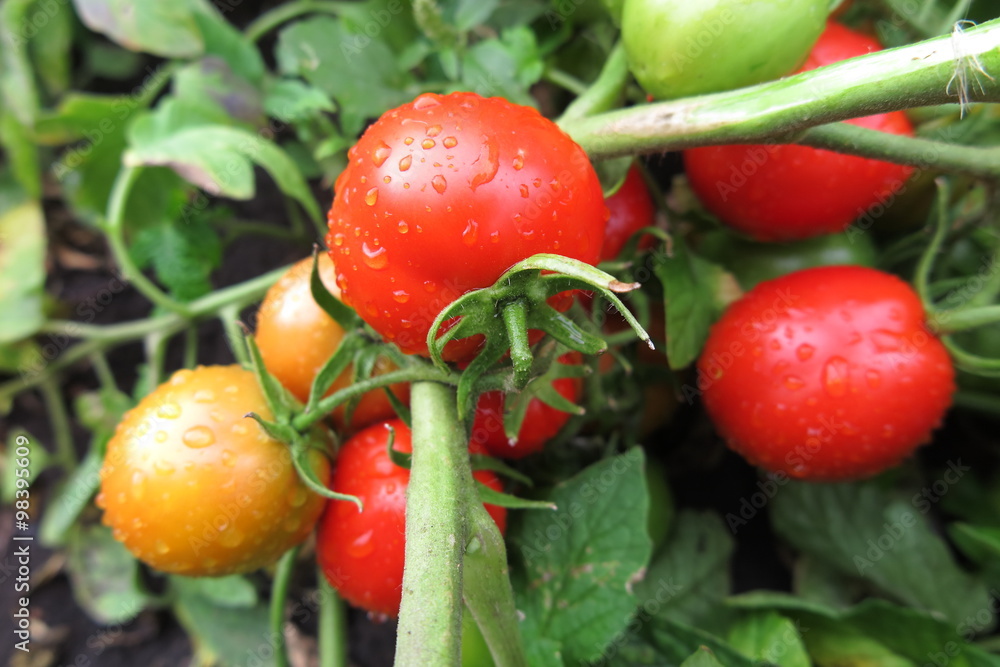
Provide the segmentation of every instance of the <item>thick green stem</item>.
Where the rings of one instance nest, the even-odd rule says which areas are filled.
[[[275,667],[289,667],[284,631],[285,623],[285,609],[290,581],[295,571],[295,562],[300,548],[296,546],[285,553],[279,561],[276,568],[270,602],[269,613],[269,622],[271,632],[274,642]]]
[[[318,582],[319,608],[318,633],[318,650],[320,667],[347,667],[348,663],[347,638],[347,624],[345,604],[334,589],[330,585],[321,569],[317,572]]]
[[[455,416],[456,393],[453,387],[431,382],[416,382],[411,387],[411,407],[414,415],[411,471],[407,494],[405,552],[405,564],[395,660],[395,667],[448,667],[459,664],[461,651],[463,555],[468,537],[467,509],[470,493],[474,494],[465,430]]]
[[[249,41],[255,42],[267,33],[284,23],[307,13],[318,13],[337,14],[352,7],[353,3],[324,0],[298,0],[281,4],[257,18],[245,29],[244,34]]]
[[[962,101],[1000,101],[1000,20],[993,20],[954,36],[944,36],[900,48],[883,51],[756,86],[709,95],[633,107],[564,123],[562,127],[596,159],[680,149],[701,145],[771,141],[795,142],[800,132],[814,126],[899,109],[959,101],[960,79],[968,82],[962,90]],[[979,67],[993,78],[978,71]]]
[[[70,421],[59,385],[51,377],[41,384],[41,391],[45,401],[54,440],[57,459],[62,468],[69,473],[76,467],[76,457],[70,425]]]
[[[621,100],[629,78],[629,73],[625,51],[623,45],[619,42],[610,54],[598,78],[571,103],[567,107],[558,121],[561,124],[615,108]]]

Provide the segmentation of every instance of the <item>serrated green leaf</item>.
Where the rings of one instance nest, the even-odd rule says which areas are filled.
[[[262,95],[259,89],[244,78],[234,72],[229,63],[217,56],[210,56],[201,59],[177,71],[173,79],[173,94],[176,98],[211,103],[219,109],[234,124],[252,130],[264,124],[264,109]]]
[[[493,505],[510,509],[540,510],[557,511],[558,507],[554,504],[548,501],[542,500],[536,500],[521,498],[495,490],[476,479],[476,488],[480,499],[484,504]]]
[[[776,533],[801,551],[824,561],[842,573],[868,582],[895,599],[918,608],[938,613],[958,624],[970,614],[975,615],[986,603],[988,597],[985,585],[964,572],[956,563],[944,541],[932,531],[924,515],[909,503],[894,500],[875,482],[832,484],[814,484],[791,482],[771,501],[771,517]]]
[[[731,615],[722,603],[730,591],[729,559],[733,549],[733,539],[718,515],[706,512],[681,511],[677,516],[671,536],[651,564],[644,580],[636,585],[636,594],[639,600],[656,600],[658,604],[653,623],[670,620],[713,631],[723,632]]]
[[[178,589],[184,589],[182,595],[186,597],[197,596],[218,607],[229,608],[244,608],[256,606],[258,599],[257,591],[252,582],[243,575],[230,575],[221,577],[193,577],[171,576],[171,585]]]
[[[536,106],[536,102],[529,92],[530,86],[539,80],[544,70],[544,66],[538,53],[533,34],[529,29],[522,27],[504,31],[500,39],[480,41],[465,51],[462,61],[461,89],[474,91],[484,96],[501,96],[513,102],[528,106]]]
[[[36,201],[29,201],[0,214],[0,343],[11,343],[26,338],[36,332],[44,321],[43,304],[45,273],[46,233],[43,215],[40,204]]]
[[[575,477],[556,486],[546,498],[561,509],[557,512],[525,512],[508,533],[508,540],[519,557],[519,566],[513,573],[518,608],[525,614],[522,624],[527,636],[546,637],[552,650],[561,644],[561,657],[570,665],[599,658],[603,649],[625,626],[635,606],[635,597],[631,590],[647,563],[651,552],[651,543],[645,529],[648,511],[648,500],[643,481],[644,456],[638,447],[626,453],[594,464]]]
[[[300,122],[328,112],[333,112],[336,108],[330,98],[321,90],[296,79],[283,78],[270,81],[265,88],[264,107],[268,115],[286,123]]]
[[[340,109],[340,122],[345,135],[352,136],[358,135],[368,120],[379,116],[387,109],[398,106],[413,96],[405,90],[412,79],[408,72],[400,68],[391,49],[377,34],[372,38],[362,31],[352,32],[341,19],[322,16],[294,23],[280,32],[275,56],[280,70],[285,75],[301,76],[335,101]]]
[[[739,619],[729,631],[728,640],[735,649],[757,661],[787,667],[810,667],[811,663],[802,640],[801,631],[793,621],[777,613],[768,611],[750,613]]]
[[[269,667],[275,665],[274,640],[271,635],[267,607],[261,603],[247,607],[232,607],[220,606],[207,597],[199,586],[177,585],[177,578],[171,578],[176,596],[174,607],[178,619],[187,631],[203,664],[247,665],[251,663],[260,667]]]
[[[212,291],[211,274],[221,263],[222,253],[222,244],[215,230],[201,218],[194,218],[189,221],[166,222],[142,228],[135,233],[131,253],[138,266],[153,266],[159,281],[168,288],[170,294],[180,301],[191,301]]]
[[[76,601],[96,622],[107,625],[125,622],[135,617],[149,602],[148,595],[137,586],[138,563],[123,545],[112,537],[110,528],[99,525],[78,525],[77,530],[70,534],[67,544],[67,567]]]
[[[193,112],[189,101],[172,100],[163,104],[154,112],[137,119],[129,130],[129,148],[122,159],[127,166],[155,165],[170,167],[185,179],[212,194],[245,200],[253,197],[255,191],[253,165],[258,165],[268,172],[282,191],[299,202],[311,217],[320,218],[319,208],[306,183],[290,158],[274,143],[244,129],[217,124],[204,124],[203,108]]]
[[[711,650],[706,647],[701,647],[681,663],[680,667],[725,667],[719,661]]]

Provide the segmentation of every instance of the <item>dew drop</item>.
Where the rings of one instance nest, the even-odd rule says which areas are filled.
[[[404,290],[397,290],[393,292],[393,299],[397,302],[402,304],[407,302],[410,297],[409,293]]]
[[[369,530],[359,536],[346,547],[349,555],[354,558],[363,558],[368,556],[374,551],[375,545],[375,541],[373,538],[373,530]]]
[[[177,419],[181,414],[181,409],[179,405],[175,403],[165,403],[157,409],[157,416],[167,419]]]
[[[365,197],[365,201],[368,206],[374,206],[377,201],[379,192],[377,187],[373,187],[367,191]]]
[[[172,474],[176,469],[174,465],[168,461],[162,460],[158,460],[153,465],[154,469],[158,474],[166,476]]]
[[[412,161],[412,155],[407,155],[399,160],[398,166],[400,171],[403,172],[407,171],[411,167]]]
[[[796,355],[799,360],[803,362],[807,361],[812,358],[815,352],[815,348],[811,345],[807,344],[801,344],[796,350]]]
[[[784,386],[792,391],[801,389],[805,385],[804,381],[800,378],[793,375],[789,375],[784,378]]]
[[[129,490],[131,496],[134,500],[139,501],[143,499],[145,492],[145,474],[139,471],[134,471],[131,477]],[[124,499],[120,499],[121,502]]]
[[[154,547],[157,554],[162,555],[168,554],[170,552],[170,548],[165,542],[161,540],[157,540]]]
[[[447,187],[447,182],[444,176],[439,174],[434,176],[431,181],[432,186],[437,193],[442,194],[446,191]]]
[[[227,467],[232,468],[236,466],[237,456],[231,451],[227,449],[222,452],[221,457],[222,463]]]
[[[475,244],[478,236],[478,223],[474,220],[469,220],[465,228],[462,233],[462,240],[467,246],[471,246]]]
[[[893,352],[898,351],[906,345],[906,339],[898,333],[883,329],[878,329],[870,332],[869,337],[872,343],[879,352]]]
[[[167,441],[168,437],[167,431],[159,430],[155,433],[154,438],[157,443],[163,443]]]
[[[404,138],[404,144],[406,145],[410,145],[414,142],[414,138],[412,137],[408,137]]]
[[[521,184],[519,188],[520,195],[524,198],[528,198],[530,195],[529,187],[525,184]]]
[[[440,105],[440,101],[433,94],[425,93],[416,98],[412,104],[412,108],[415,110],[421,110],[436,107]]]
[[[869,387],[876,388],[880,386],[881,380],[881,376],[878,371],[873,369],[868,369],[865,374],[866,381]]]
[[[370,247],[366,241],[362,246],[365,264],[370,268],[374,270],[380,270],[385,269],[388,263],[388,255],[385,247]]]
[[[372,153],[372,161],[376,167],[381,167],[389,157],[391,154],[391,149],[385,142],[381,141]]]
[[[215,442],[215,436],[212,430],[205,426],[200,425],[188,428],[182,436],[182,440],[186,446],[197,449],[207,447],[211,445]]]
[[[490,242],[494,244],[499,243],[500,239],[500,234],[499,230],[496,230],[490,233]]]
[[[519,149],[517,153],[513,159],[512,165],[515,170],[521,170],[524,165],[524,157],[523,150]]]
[[[239,546],[244,542],[245,538],[244,534],[240,531],[234,528],[230,528],[221,531],[219,538],[220,545],[227,548],[233,548]]]
[[[421,141],[421,147],[426,150],[434,147],[437,143],[432,139],[428,138]]]
[[[472,164],[476,166],[477,170],[470,180],[470,187],[474,191],[480,186],[490,182],[494,179],[499,169],[499,149],[497,143],[490,136],[483,135],[479,156]]]
[[[397,227],[400,234],[406,234],[409,230],[408,224],[404,221],[399,221]]]
[[[542,180],[540,178],[537,178],[533,179],[532,184],[535,188],[540,188],[542,184]]]
[[[424,288],[429,294],[434,292],[439,288],[436,282],[429,280],[423,283]]]
[[[203,403],[208,403],[213,401],[217,398],[213,391],[205,389],[203,389],[195,392],[193,397],[196,402]]]
[[[457,139],[453,136],[449,136],[444,139],[442,143],[445,148],[454,148],[458,143]]]
[[[243,436],[247,435],[249,432],[248,426],[244,423],[237,422],[231,427],[231,431],[236,435]]]
[[[827,361],[823,369],[823,384],[827,393],[833,397],[839,397],[843,396],[847,393],[849,381],[849,363],[843,358],[838,356],[834,356]]]
[[[427,127],[425,132],[426,136],[431,137],[435,137],[439,135],[442,130],[442,126],[438,124],[434,124]]]
[[[336,247],[342,247],[346,238],[346,237],[343,233],[337,232],[333,237],[333,242]]]
[[[289,505],[294,508],[302,507],[306,502],[308,498],[308,494],[305,488],[300,487],[296,487],[289,496]]]

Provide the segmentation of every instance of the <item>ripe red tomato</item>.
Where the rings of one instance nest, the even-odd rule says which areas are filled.
[[[361,498],[365,510],[361,513],[352,502],[331,501],[318,525],[317,560],[329,582],[348,602],[371,612],[394,617],[399,613],[404,561],[406,491],[410,472],[394,464],[386,453],[390,427],[395,431],[394,450],[406,453],[411,452],[411,432],[400,419],[369,426],[350,438],[339,451],[331,484],[332,490]],[[501,490],[501,482],[491,471],[476,471],[473,477],[494,489]],[[486,504],[487,510],[503,533],[506,527],[506,509]]]
[[[584,151],[550,121],[534,110],[497,98],[483,98],[470,92],[446,95],[428,94],[385,114],[369,128],[349,153],[349,164],[336,183],[327,239],[343,297],[372,327],[407,353],[427,354],[426,335],[439,312],[466,291],[491,286],[501,274],[517,262],[539,252],[558,253],[592,264],[599,259],[607,214],[599,181]],[[456,361],[471,358],[482,341],[475,337],[448,344],[444,358]]]
[[[341,326],[321,309],[312,297],[310,289],[312,258],[306,258],[296,263],[268,291],[257,314],[256,341],[267,369],[299,400],[305,402],[316,374],[334,353],[346,334]],[[366,393],[355,407],[350,424],[344,424],[345,406],[337,407],[332,416],[339,429],[354,430],[396,415],[383,390]],[[320,255],[318,267],[320,277],[333,296],[340,298],[340,292],[336,285],[334,265],[328,256]],[[351,385],[353,368],[348,367],[333,383],[328,394]],[[378,376],[396,369],[396,365],[384,358],[378,358],[373,373]],[[397,384],[390,388],[403,402],[408,402],[408,384]]]
[[[803,270],[761,283],[732,305],[713,327],[698,363],[698,383],[707,411],[729,446],[754,464],[798,478],[821,481],[867,477],[895,465],[928,439],[950,404],[955,385],[953,365],[943,344],[926,330],[923,306],[911,286],[893,275],[865,267],[839,266]]]
[[[177,372],[124,416],[108,445],[97,503],[104,510],[103,521],[136,557],[160,571],[191,576],[216,576],[251,571],[270,564],[309,534],[323,510],[325,499],[308,489],[298,478],[287,445],[270,438],[255,421],[244,416],[251,411],[268,420],[274,419],[252,373],[238,366],[207,366]],[[321,481],[329,476],[329,462],[317,451],[312,462]]]
[[[703,204],[726,224],[758,240],[767,241],[795,240],[842,231],[876,204],[891,202],[904,189],[906,181],[913,171],[911,167],[797,145],[728,145],[697,148],[684,151],[685,172],[692,188]],[[801,72],[878,50],[882,47],[873,39],[830,21]],[[913,135],[913,126],[902,111],[846,121],[859,126],[899,135]]]
[[[655,212],[653,202],[639,169],[633,165],[627,172],[625,180],[617,191],[605,201],[610,213],[605,232],[604,243],[600,258],[602,262],[616,258],[629,238],[640,229],[653,225]],[[639,249],[650,248],[655,240],[649,236],[644,236],[639,243]]]
[[[503,420],[505,400],[503,392],[496,391],[481,394],[477,405],[471,433],[472,442],[485,447],[490,455],[501,458],[519,459],[542,450],[547,442],[559,432],[569,419],[571,415],[550,406],[536,398],[531,399],[516,440],[510,441],[505,434]],[[579,378],[561,378],[553,381],[552,385],[562,396],[575,403],[579,398],[581,383]],[[577,353],[568,353],[559,358],[559,363],[581,364],[581,356]]]

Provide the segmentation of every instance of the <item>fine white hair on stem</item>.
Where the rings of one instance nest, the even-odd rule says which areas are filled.
[[[946,87],[946,92],[952,95],[952,83],[956,84],[956,92],[959,99],[960,113],[963,118],[969,103],[969,92],[971,84],[977,86],[981,92],[985,92],[983,85],[979,77],[980,73],[992,81],[993,77],[985,71],[977,55],[969,53],[965,50],[964,43],[965,36],[964,31],[965,27],[974,26],[974,22],[966,20],[955,21],[951,34],[951,43],[954,56],[954,64],[955,70]]]

